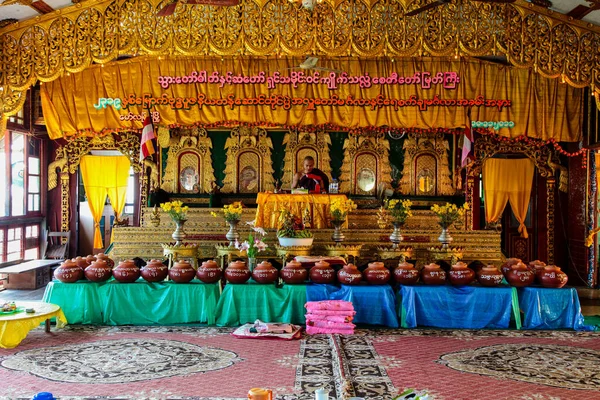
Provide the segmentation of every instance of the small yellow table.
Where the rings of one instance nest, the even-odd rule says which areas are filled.
[[[26,313],[25,311],[12,314],[0,315],[0,348],[13,348],[19,345],[22,340],[26,337],[30,330],[37,328],[41,323],[46,322],[46,332],[50,333],[50,319],[55,316],[58,328],[62,328],[67,324],[67,320],[59,306],[54,304],[38,302],[15,302],[18,308],[33,308],[36,313]]]
[[[286,194],[264,193],[258,193],[257,200],[257,208],[255,226],[266,228],[278,228],[278,221],[281,207],[284,207],[288,209],[295,215],[302,217],[307,207],[311,216],[311,228],[322,229],[330,228],[330,203],[336,199],[347,200],[346,196],[342,194]]]

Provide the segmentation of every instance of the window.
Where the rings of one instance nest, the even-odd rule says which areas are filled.
[[[25,133],[17,131],[8,131],[0,141],[0,262],[12,261],[22,259],[35,259],[40,257],[40,234],[42,218],[42,180],[43,172],[41,155],[43,154],[42,141]]]
[[[130,168],[127,187],[127,191],[125,205],[123,215],[134,215],[135,195],[135,173],[133,169],[134,168]]]

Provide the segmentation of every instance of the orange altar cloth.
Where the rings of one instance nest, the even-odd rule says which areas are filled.
[[[337,198],[344,201],[348,198],[342,194],[287,194],[259,193],[257,199],[257,209],[255,222],[255,226],[266,228],[278,228],[279,210],[284,207],[289,209],[294,214],[302,217],[305,209],[308,208],[311,216],[311,228],[316,229],[331,228],[330,223],[331,218],[330,211],[330,203]]]

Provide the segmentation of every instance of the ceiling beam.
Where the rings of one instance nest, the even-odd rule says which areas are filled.
[[[53,8],[42,0],[38,0],[31,3],[30,6],[31,7],[37,11],[42,14],[47,14],[53,12],[54,10]]]

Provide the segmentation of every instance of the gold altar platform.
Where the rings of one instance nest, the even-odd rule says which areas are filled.
[[[114,229],[114,241],[110,255],[117,261],[137,257],[145,259],[164,257],[162,244],[172,242],[171,235],[176,227],[166,213],[160,213],[160,223],[158,227],[152,225],[150,218],[153,209],[146,208],[143,212],[142,227],[118,227]],[[375,209],[353,211],[348,217],[349,228],[344,230],[346,238],[342,245],[362,246],[358,257],[360,265],[381,258],[377,251],[380,246],[391,246],[389,239],[393,227],[379,228]],[[220,209],[200,208],[202,209],[190,209],[184,229],[188,236],[184,242],[198,243],[198,258],[217,258],[217,250],[215,246],[226,242],[225,235],[229,227],[222,218],[211,217],[210,212]],[[432,261],[430,249],[441,245],[437,239],[441,232],[435,215],[427,210],[413,210],[414,216],[409,219],[402,232],[404,240],[399,247],[412,247],[411,260],[416,260],[418,267]],[[478,260],[486,264],[500,265],[505,260],[501,252],[499,232],[486,230],[470,231],[454,227],[449,230],[453,238],[452,247],[461,248],[461,260],[468,262]],[[327,248],[336,244],[332,239],[333,229],[311,229],[315,236],[311,255],[327,255]],[[241,221],[239,225],[240,240],[247,238],[251,228],[245,222],[254,221],[256,209],[244,209]],[[277,239],[274,229],[267,229],[268,234],[264,240],[269,246],[266,252],[260,253],[261,259],[270,255],[274,259],[278,258],[276,249]]]

